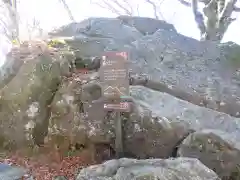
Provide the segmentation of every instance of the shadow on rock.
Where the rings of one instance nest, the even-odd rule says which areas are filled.
[[[191,134],[183,141],[178,150],[178,156],[185,157],[197,158],[204,164],[208,167],[216,172],[222,180],[236,180],[240,179],[240,147],[238,142],[234,140],[233,136],[220,131],[214,130],[205,130],[197,132]]]

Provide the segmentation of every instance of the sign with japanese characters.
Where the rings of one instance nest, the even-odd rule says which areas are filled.
[[[107,110],[114,110],[129,111],[130,107],[129,102],[121,102],[121,98],[126,97],[124,96],[129,96],[129,74],[127,57],[127,53],[125,52],[109,52],[104,54],[104,56],[102,56],[100,72],[100,79],[102,87],[102,96],[110,100],[115,100],[115,102],[114,103],[110,102],[104,104],[104,109]]]

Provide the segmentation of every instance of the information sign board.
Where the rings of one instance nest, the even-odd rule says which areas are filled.
[[[127,56],[125,52],[120,53],[118,52],[109,52],[102,56],[102,58],[100,72],[100,80],[102,84],[102,92],[104,97],[111,99],[119,98],[121,96],[128,96],[129,94],[129,86],[128,67]]]
[[[129,73],[128,67],[127,54],[126,52],[107,52],[102,58],[100,72],[100,79],[102,86],[102,95],[108,100],[110,100],[110,102],[105,102],[104,105],[104,110],[111,111],[129,112],[131,108],[130,107],[130,103],[128,102],[121,102],[121,98],[129,95],[129,77],[128,73]]]

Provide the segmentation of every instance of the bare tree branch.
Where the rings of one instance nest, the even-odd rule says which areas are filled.
[[[140,16],[139,5],[138,3],[136,10],[137,8],[137,15]]]
[[[201,33],[202,39],[206,40],[221,41],[224,35],[228,28],[228,27],[235,19],[231,18],[232,12],[240,12],[240,8],[236,7],[235,5],[237,1],[238,0],[226,0],[226,3],[224,7],[220,6],[223,4],[219,1],[213,0],[191,0],[191,3],[188,2],[184,0],[177,0],[183,5],[192,7],[192,11],[196,22]],[[205,6],[203,9],[204,15],[199,12],[198,9],[198,4],[199,2],[203,2]],[[206,21],[203,20],[206,19]]]
[[[191,7],[191,3],[187,2],[184,0],[178,0],[180,3],[186,6]]]
[[[123,0],[123,1],[130,9],[131,14],[133,15],[134,13],[133,7],[132,6],[129,2],[128,0]]]
[[[15,40],[19,41],[19,22],[17,8],[17,4],[16,0],[3,0],[4,5],[7,9],[11,20],[11,24],[13,25],[12,29],[10,31],[12,35],[10,36],[12,37],[6,35],[9,39],[10,37],[10,41]]]
[[[124,15],[133,16],[137,14],[139,16],[140,16],[139,7],[139,5],[135,5],[138,7],[133,7],[132,3],[131,5],[129,1],[130,0],[103,0],[96,2],[92,2],[94,1],[90,0],[90,3],[98,5],[100,7],[105,8],[109,10],[115,14],[120,15]],[[154,17],[157,19],[161,19],[158,17],[160,16],[163,20],[164,18],[162,14],[158,9],[159,5],[159,2],[157,5],[154,1],[150,0],[145,0],[145,2],[146,2],[152,6],[153,8]],[[164,0],[161,0],[160,4],[164,2]]]
[[[124,10],[127,15],[133,15],[130,9],[129,11],[126,7],[123,6],[125,5],[123,5],[116,0],[112,0],[112,2],[113,2],[122,9]],[[129,7],[131,7],[130,5]]]
[[[150,0],[144,0],[148,3],[151,4],[153,8],[154,16],[156,19],[159,19],[158,15],[157,11],[158,12],[156,4]]]
[[[74,16],[73,15],[68,5],[65,0],[59,0],[62,4],[63,2],[64,7],[68,14],[70,19],[71,19],[71,21],[75,22]]]
[[[238,0],[229,0],[226,4],[223,10],[222,11],[221,15],[220,13],[219,21],[221,22],[223,19],[228,18],[229,18],[234,10],[235,5],[237,1]]]
[[[12,1],[10,0],[2,0],[4,4],[8,4],[8,5],[12,6]]]
[[[240,7],[237,7],[235,5],[233,10],[236,12],[240,12]]]
[[[91,0],[90,1],[91,4],[95,4],[102,8],[110,10],[113,13],[119,15],[123,15],[123,14],[127,15],[132,16],[134,15],[134,11],[132,5],[126,0],[122,0],[122,4],[117,0],[113,0],[109,1],[105,0],[101,0],[101,4],[100,2],[94,2]]]
[[[6,36],[8,40],[12,40],[12,34],[8,31],[8,27],[6,23],[1,19],[0,20],[0,25],[2,25],[2,33]]]
[[[101,2],[103,2],[105,6],[104,6],[99,3],[95,3],[97,4],[101,7],[104,8],[108,7],[106,8],[108,9],[112,12],[118,14],[116,15],[121,15],[122,13],[114,7],[104,0]]]
[[[36,36],[35,32],[36,33],[38,34],[36,35],[42,37],[43,29],[41,27],[39,19],[38,21],[35,17],[29,22],[27,22],[27,27],[28,35],[30,40],[32,39],[32,35],[35,34]]]

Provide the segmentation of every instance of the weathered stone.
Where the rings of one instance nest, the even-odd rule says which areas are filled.
[[[235,67],[229,65],[229,58],[235,59],[228,55],[233,53],[225,48],[221,48],[218,44],[209,42],[200,42],[191,38],[184,36],[173,31],[162,29],[157,30],[154,34],[143,36],[134,36],[137,41],[126,41],[122,39],[128,39],[127,35],[123,37],[118,35],[119,31],[115,31],[111,26],[106,26],[106,30],[102,30],[105,26],[98,27],[104,23],[113,25],[119,23],[111,18],[101,18],[97,18],[92,20],[88,19],[82,22],[80,33],[86,33],[80,36],[73,34],[74,38],[66,40],[70,47],[74,50],[78,57],[87,57],[100,56],[105,52],[110,50],[119,51],[127,51],[129,55],[131,74],[134,76],[144,76],[149,79],[148,83],[144,86],[160,91],[164,91],[179,98],[197,105],[206,107],[238,117],[240,114],[240,110],[239,73]],[[93,22],[89,31],[87,24]],[[122,34],[130,35],[125,33],[121,30]],[[114,35],[108,32],[116,33]]]
[[[124,118],[124,131],[125,135],[124,140],[125,152],[140,158],[155,157],[165,158],[173,155],[175,148],[187,134],[193,130],[196,131],[207,128],[220,129],[226,132],[233,133],[239,137],[239,119],[231,117],[228,115],[221,113],[202,107],[197,106],[173,97],[170,95],[152,90],[141,86],[131,86],[131,95],[134,99],[135,103],[134,111],[130,114],[126,114],[121,118]],[[92,110],[88,111],[89,119],[79,121],[86,129],[86,135],[78,136],[79,140],[82,137],[86,137],[95,143],[108,143],[113,145],[114,135],[114,116],[108,116],[104,111],[101,103],[99,104],[92,104]],[[81,102],[90,103],[94,100],[97,100],[102,95],[98,85],[90,87],[90,84],[85,84],[81,96]],[[56,117],[56,121],[64,122],[65,116],[62,116],[63,120],[59,117]],[[72,128],[66,128],[68,132],[72,132]],[[77,99],[76,94],[75,96],[71,99]],[[77,126],[81,127],[78,123],[73,126]],[[69,109],[65,107],[62,111]],[[75,122],[71,118],[70,122]],[[66,92],[71,92],[70,90],[66,90]],[[106,119],[103,120],[104,115]],[[67,125],[71,124],[66,122]]]
[[[161,116],[155,117],[151,115],[150,110],[139,104],[135,104],[137,110],[132,113],[129,118],[125,119],[124,128],[124,149],[126,153],[135,157],[140,158],[167,158],[175,155],[175,148],[182,139],[190,133],[190,129],[184,124],[177,123],[171,122],[166,118]]]
[[[64,176],[57,176],[52,179],[54,180],[66,180],[68,179]]]
[[[66,61],[56,54],[52,53],[46,49],[42,49],[46,47],[46,45],[40,43],[42,47],[40,48],[35,44],[33,42],[33,47],[31,52],[22,58],[26,61],[19,70],[17,74],[0,92],[0,121],[1,147],[10,148],[32,144],[33,140],[37,144],[43,143],[44,136],[47,136],[47,131],[49,114],[49,110],[48,106],[51,102],[55,92],[56,91],[61,80],[62,73],[61,68],[61,62]]]
[[[103,108],[103,105],[101,101],[97,101],[101,96],[101,90],[100,86],[96,84],[97,82],[93,81],[83,85],[82,86],[71,80],[67,80],[56,94],[51,109],[51,116],[49,130],[49,135],[51,135],[53,130],[55,134],[64,134],[66,131],[66,135],[75,137],[76,141],[81,144],[85,144],[87,140],[97,144],[100,143],[107,143],[113,147],[115,134],[114,125],[114,116],[106,113]],[[190,129],[182,123],[170,122],[164,117],[154,118],[137,104],[135,104],[135,109],[130,115],[127,113],[122,117],[124,121],[125,141],[125,152],[141,158],[152,157],[159,157],[163,158],[170,157],[172,154],[176,145],[184,137],[188,134]],[[88,118],[84,118],[82,113],[87,112],[88,114]],[[91,104],[91,108],[87,107]],[[77,132],[73,132],[75,128]],[[93,100],[96,103],[92,103]]]
[[[58,91],[57,91],[51,104],[51,115],[49,121],[48,132],[48,136],[49,140],[59,145],[60,148],[64,143],[68,148],[71,143],[77,142],[80,144],[84,144],[86,141],[86,129],[83,123],[81,123],[80,110],[80,106],[81,86],[78,82],[73,79],[66,79],[62,81],[62,82]],[[54,142],[56,140],[55,136],[62,137],[67,137],[61,139],[63,140]],[[65,141],[69,141],[67,143],[62,141]]]
[[[1,66],[0,73],[0,88],[4,87],[17,73],[20,68],[24,62],[19,58],[13,58],[10,53],[6,56],[6,60],[2,67]],[[16,48],[12,49],[12,54],[14,54],[14,50],[15,50],[16,52],[17,48]]]
[[[11,52],[6,55],[6,60],[0,70],[0,88],[2,88],[4,86],[14,78],[18,72],[20,68],[25,62],[27,60],[26,56],[27,57],[31,56],[32,52],[30,51],[34,50],[26,44],[22,44],[18,46],[14,46],[11,51]]]
[[[68,44],[70,48],[75,54],[77,58],[79,57],[83,58],[87,57],[91,57],[98,56],[98,57],[102,56],[105,51],[111,51],[118,50],[125,46],[125,43],[117,41],[116,39],[109,38],[91,37],[76,37],[73,39],[65,39],[66,43]]]
[[[175,28],[172,24],[167,23],[164,21],[146,17],[131,16],[127,16],[123,15],[116,18],[119,19],[126,25],[129,26],[134,27],[140,32],[144,35],[149,35],[154,33],[159,29],[163,29],[165,30],[177,32]]]
[[[236,139],[230,134],[226,134],[225,132],[214,130],[205,130],[196,132],[189,135],[182,143],[179,147],[178,151],[178,155],[182,157],[186,157],[197,158],[204,164],[208,167],[216,172],[222,180],[239,179],[240,177],[240,145]]]
[[[172,95],[195,104],[200,105],[223,112],[227,113],[233,116],[239,116],[240,103],[239,100],[240,95],[239,88],[239,82],[236,78],[236,71],[228,66],[227,68],[226,63],[229,61],[221,54],[221,49],[216,46],[216,44],[207,42],[200,42],[176,33],[162,30],[159,30],[151,36],[145,36],[132,44],[136,46],[130,50],[130,58],[132,65],[132,74],[145,74],[151,82],[145,86],[161,91],[162,86],[165,84],[165,90],[167,86]]]
[[[87,101],[91,102],[93,99],[88,98],[99,98],[101,95],[101,91],[94,95],[94,89],[86,91],[84,88],[85,86],[81,84],[85,82],[92,81],[96,78],[93,74],[84,76],[85,78],[76,74],[71,78],[67,78],[63,80],[57,91],[51,104],[51,114],[49,122],[48,133],[50,140],[52,135],[67,136],[74,143],[84,144],[86,141],[87,128],[84,123],[82,114],[83,112],[83,102]]]
[[[160,159],[150,159],[142,160],[130,159],[122,158],[124,159],[106,161],[105,163],[88,167],[89,168],[82,169],[78,175],[76,180],[111,180],[115,179],[124,180],[130,180],[134,179],[139,180],[151,180],[155,179],[168,180],[173,180],[177,179],[182,180],[220,180],[214,172],[195,159],[188,158],[184,158],[168,159],[164,160]]]
[[[232,117],[226,114],[222,113],[203,107],[197,106],[188,102],[181,100],[170,95],[166,93],[162,93],[157,91],[152,90],[148,88],[140,86],[131,86],[131,95],[136,101],[147,109],[151,110],[155,115],[164,118],[168,119],[168,121],[173,122],[177,122],[182,123],[186,125],[187,123],[188,128],[197,131],[204,129],[214,129],[223,131],[229,133],[233,134],[238,140],[240,137],[240,119]]]
[[[71,76],[69,66],[79,65],[92,70],[97,70],[99,66],[99,58],[105,51],[127,51],[129,56],[131,82],[131,100],[134,104],[131,113],[123,113],[121,117],[124,123],[124,151],[138,158],[167,158],[176,154],[176,148],[189,133],[206,129],[222,130],[238,140],[240,139],[239,128],[239,118],[231,117],[240,115],[239,69],[232,62],[238,61],[238,52],[239,46],[226,44],[221,45],[208,42],[200,42],[177,33],[173,26],[157,20],[143,18],[122,16],[117,18],[90,18],[78,23],[73,23],[49,34],[53,36],[62,36],[66,43],[62,46],[55,46],[56,53],[50,52],[46,45],[37,45],[32,47],[22,46],[25,51],[19,48],[9,54],[9,62],[4,65],[0,77],[0,87],[3,87],[0,92],[0,145],[8,148],[18,145],[27,145],[33,142],[38,145],[42,144],[45,139],[58,145],[65,144],[67,149],[71,143],[104,145],[99,149],[107,149],[114,144],[115,133],[114,124],[114,114],[104,112],[102,107],[101,90],[96,76],[97,72],[91,72],[87,75],[75,74],[73,78],[62,80],[63,75]],[[135,164],[133,172],[145,172],[135,179],[154,178],[154,173],[150,174],[142,168],[135,170]],[[118,175],[113,174],[107,177],[111,180],[114,176],[122,178],[130,178],[123,175],[127,169],[124,164],[124,168],[116,169]],[[188,174],[185,178],[186,171],[181,169],[175,169],[178,178],[195,179]],[[166,178],[170,171],[164,167],[155,171],[161,172],[160,178]],[[215,176],[208,176],[202,170],[196,173],[201,175],[201,180],[210,179]],[[231,162],[224,172],[228,175],[232,173]],[[194,169],[185,163],[190,172],[196,174]],[[99,176],[98,179],[106,179],[106,177]],[[150,169],[155,167],[145,165]],[[235,149],[233,154],[230,159],[234,157]],[[20,56],[18,50],[23,53]],[[88,110],[89,116],[85,116]],[[24,137],[27,133],[30,137]],[[224,142],[229,143],[225,138]],[[48,134],[48,138],[43,138]]]
[[[7,164],[1,163],[0,164],[0,179],[3,180],[14,180],[21,179],[25,177],[26,174],[27,176],[28,171],[26,169],[19,167],[11,166]],[[29,180],[33,180],[30,178],[25,178],[25,179]]]
[[[72,36],[77,37],[79,34],[82,38],[83,35],[93,37],[106,38],[110,38],[127,43],[133,42],[133,41],[138,39],[138,38],[142,37],[141,33],[136,30],[135,28],[124,25],[121,20],[119,20],[115,18],[89,18],[87,19],[82,21],[78,23],[72,23],[66,26],[64,26],[58,29],[53,32],[49,33],[50,36],[68,36],[66,37]]]

